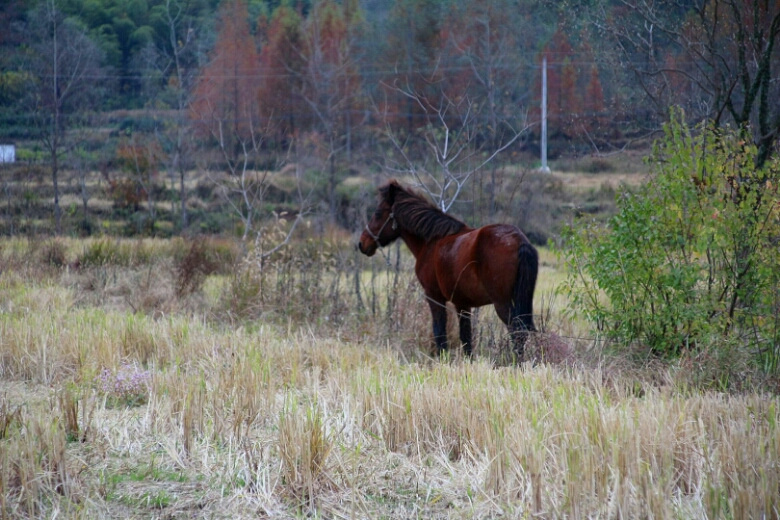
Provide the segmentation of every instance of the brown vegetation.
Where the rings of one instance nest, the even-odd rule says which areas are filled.
[[[724,395],[696,390],[686,366],[647,367],[608,357],[596,341],[577,342],[565,365],[497,366],[497,355],[506,339],[491,312],[479,315],[477,361],[468,363],[453,350],[450,360],[432,361],[422,353],[430,339],[427,311],[403,254],[399,271],[362,260],[337,233],[331,243],[296,241],[261,265],[227,241],[59,240],[44,246],[21,240],[5,240],[1,246],[0,302],[0,508],[7,517],[274,517],[425,518],[564,517],[663,517],[755,518],[777,516],[780,448],[778,398],[759,393]],[[542,303],[549,334],[536,342],[538,350],[567,348],[577,324],[563,324],[554,305]],[[543,253],[542,273],[547,280],[555,278],[555,262]],[[241,297],[254,303],[238,313]],[[358,286],[363,307],[354,300]],[[395,265],[395,251],[385,252]]]

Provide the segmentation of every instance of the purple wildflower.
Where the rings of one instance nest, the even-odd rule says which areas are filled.
[[[100,389],[109,396],[118,400],[122,400],[130,402],[136,402],[144,400],[149,390],[149,386],[151,379],[151,373],[147,370],[143,370],[134,363],[123,363],[116,371],[112,371],[106,368],[103,369],[98,377]]]

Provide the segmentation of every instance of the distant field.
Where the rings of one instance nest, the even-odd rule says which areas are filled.
[[[726,395],[701,391],[686,384],[685,367],[640,367],[609,360],[593,338],[577,344],[572,365],[497,365],[493,356],[504,333],[491,325],[493,310],[481,310],[482,342],[476,361],[467,363],[454,351],[449,359],[433,360],[422,353],[430,342],[429,319],[404,256],[398,278],[382,259],[359,258],[347,239],[332,241],[321,258],[304,257],[306,243],[292,244],[291,251],[258,271],[229,239],[208,239],[200,248],[185,240],[62,239],[55,241],[5,240],[0,244],[0,511],[7,517],[124,518],[776,518],[780,513],[780,439],[778,397],[761,394]],[[563,335],[583,331],[560,314],[567,303],[550,296],[561,274],[554,256],[543,250],[537,309],[552,299],[548,329]],[[364,310],[357,312],[355,282],[359,287]]]
[[[60,200],[63,222],[63,234],[70,236],[109,235],[136,236],[172,236],[181,232],[236,235],[242,223],[236,210],[240,205],[235,178],[220,170],[190,170],[185,175],[188,221],[186,229],[181,230],[179,178],[158,170],[151,178],[143,178],[119,169],[82,171],[62,170],[59,174]],[[541,174],[532,167],[516,165],[499,168],[496,173],[495,212],[492,217],[486,208],[491,193],[485,176],[470,183],[453,209],[454,213],[474,223],[498,220],[517,223],[540,244],[555,235],[574,215],[589,214],[600,217],[614,210],[615,191],[623,184],[634,185],[644,180],[647,169],[638,150],[606,158],[590,157],[561,161],[553,166],[553,174]],[[50,173],[45,164],[38,162],[20,162],[14,165],[0,165],[0,235],[52,234],[54,230],[54,196]],[[316,208],[325,203],[321,172],[290,164],[277,171],[246,171],[246,180],[258,188],[256,208],[258,218],[267,218],[274,212],[297,212],[300,208],[299,192],[307,195],[307,203]],[[352,172],[343,178],[337,188],[341,201],[340,225],[346,227],[355,223],[354,215],[363,213],[372,202],[376,173]],[[326,216],[312,210],[311,218],[322,220]],[[225,196],[232,197],[232,205]]]

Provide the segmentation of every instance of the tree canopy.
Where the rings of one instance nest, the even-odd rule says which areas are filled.
[[[232,111],[252,111],[252,117],[229,116],[237,126],[248,124],[253,116],[263,122],[268,145],[283,144],[307,132],[324,133],[345,155],[388,128],[410,134],[431,123],[430,114],[467,100],[481,141],[499,142],[521,113],[530,115],[530,134],[537,133],[541,57],[548,61],[550,129],[561,150],[579,151],[610,148],[659,130],[672,104],[682,106],[691,118],[742,127],[759,147],[758,166],[776,151],[780,129],[778,65],[780,61],[780,6],[776,2],[724,0],[635,4],[610,0],[576,0],[548,5],[539,2],[496,0],[474,3],[452,0],[362,0],[273,1],[253,0],[46,0],[70,23],[80,27],[103,54],[105,94],[91,102],[93,111],[155,107],[182,110],[181,99],[157,95],[182,81],[182,72],[200,79],[181,86],[193,94],[190,113],[204,115],[207,110],[227,110],[230,77],[234,76]],[[0,117],[15,119],[23,112],[23,57],[33,43],[22,28],[41,24],[35,8],[45,0],[10,0],[0,8],[0,20],[13,29],[0,35]],[[460,117],[449,111],[447,124],[456,125]],[[20,125],[4,124],[7,135]],[[163,56],[180,60],[175,68]]]

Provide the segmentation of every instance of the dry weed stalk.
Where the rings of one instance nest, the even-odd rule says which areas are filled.
[[[328,433],[321,409],[316,402],[303,406],[293,401],[291,397],[280,412],[278,423],[278,450],[281,460],[282,484],[292,497],[302,505],[306,505],[309,510],[315,510],[316,499],[322,487],[334,486],[335,482],[331,476],[328,466],[328,458],[333,447],[332,433]]]
[[[16,408],[8,415],[9,404],[5,401],[0,405],[0,423],[5,424],[4,438],[0,439],[0,493],[3,497],[0,502],[2,516],[35,518],[43,516],[53,508],[70,507],[69,501],[79,500],[80,494],[77,476],[69,470],[67,451],[67,419],[60,414],[55,399],[39,409]]]

